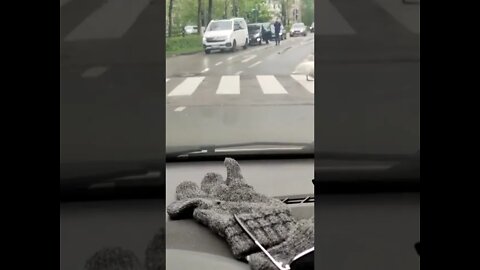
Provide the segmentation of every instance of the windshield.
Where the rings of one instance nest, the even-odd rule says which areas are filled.
[[[298,24],[295,24],[294,23],[293,28],[303,28],[306,26],[302,23],[296,23]]]
[[[207,31],[214,31],[231,30],[232,28],[232,26],[233,22],[231,21],[219,21],[215,22],[211,22],[207,29]]]
[[[231,155],[253,158],[268,155],[272,157],[313,157],[314,133],[314,37],[311,33],[307,36],[289,40],[285,34],[280,37],[276,46],[274,29],[270,27],[272,22],[279,21],[283,30],[295,23],[296,19],[288,9],[282,9],[278,2],[258,1],[242,1],[238,1],[237,10],[231,8],[236,3],[228,2],[226,9],[220,9],[214,2],[210,22],[202,16],[199,22],[201,26],[206,26],[206,32],[237,29],[228,34],[202,35],[202,31],[196,36],[184,37],[180,35],[167,37],[166,84],[167,112],[167,139],[166,148],[168,160],[213,159]],[[190,8],[192,1],[176,0],[172,10],[172,27],[198,17],[197,10]],[[302,9],[302,20],[311,24],[314,19],[314,2],[310,0]],[[266,31],[260,35],[253,36],[261,32],[262,25]],[[208,13],[208,1],[204,9]]]
[[[197,34],[186,36],[172,34],[166,38],[167,46],[166,74],[167,122],[166,152],[168,161],[200,159],[209,160],[231,155],[253,158],[267,155],[272,158],[291,157],[313,157],[314,133],[314,35],[309,32],[307,36],[289,39],[285,30],[298,21],[312,23],[314,19],[314,0],[308,0],[300,5],[298,16],[294,16],[292,6],[294,2],[284,3],[283,9],[281,1],[228,1],[220,4],[213,1],[210,15],[208,0],[202,4],[199,18],[196,5],[187,0],[174,0],[171,12],[171,28],[197,18],[199,27],[206,27],[206,32],[237,29],[227,33]],[[276,37],[272,22],[278,22],[283,35]],[[170,4],[168,0],[165,9],[169,11]],[[168,11],[166,20],[169,21]]]

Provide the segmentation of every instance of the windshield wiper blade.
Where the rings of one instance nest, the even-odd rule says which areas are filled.
[[[256,153],[262,152],[262,153],[279,151],[284,152],[292,151],[299,152],[309,152],[313,153],[313,143],[298,143],[276,142],[251,142],[247,143],[228,144],[218,145],[205,145],[197,147],[188,148],[183,146],[183,150],[171,151],[167,154],[167,159],[189,158],[190,157],[206,155],[221,155],[225,154]]]

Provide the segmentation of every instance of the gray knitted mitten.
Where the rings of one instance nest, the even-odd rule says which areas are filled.
[[[282,265],[289,264],[296,255],[310,248],[314,247],[314,219],[313,217],[307,220],[302,220],[298,222],[296,227],[285,241],[275,246],[268,249],[267,250],[274,259],[284,264]],[[250,265],[253,270],[279,270],[267,257],[263,252],[258,252],[247,257]]]
[[[235,221],[233,214],[236,214],[245,224],[247,228],[266,249],[285,241],[290,232],[296,228],[296,221],[290,214],[288,207],[280,201],[255,192],[253,188],[246,183],[241,173],[239,164],[233,159],[227,157],[224,162],[227,169],[227,177],[225,181],[221,175],[214,173],[209,173],[203,178],[200,189],[197,184],[189,181],[181,183],[176,190],[177,200],[167,207],[167,212],[172,219],[188,218],[192,217],[225,239],[231,248],[233,255],[240,260],[249,255],[259,250],[254,243]]]

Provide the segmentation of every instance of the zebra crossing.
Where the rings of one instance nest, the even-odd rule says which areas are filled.
[[[188,97],[203,91],[211,92],[212,89],[215,89],[214,94],[219,96],[226,95],[241,95],[246,90],[261,95],[291,95],[293,91],[307,95],[313,96],[314,92],[314,80],[307,81],[306,76],[302,75],[293,74],[285,76],[264,75],[248,76],[234,75],[212,76],[196,76],[184,78],[166,78],[167,97]]]

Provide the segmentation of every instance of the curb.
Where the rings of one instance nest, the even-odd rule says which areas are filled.
[[[191,52],[187,52],[183,53],[172,54],[168,56],[165,57],[172,57],[184,55],[190,55],[197,54],[203,51],[203,49],[201,50]]]

